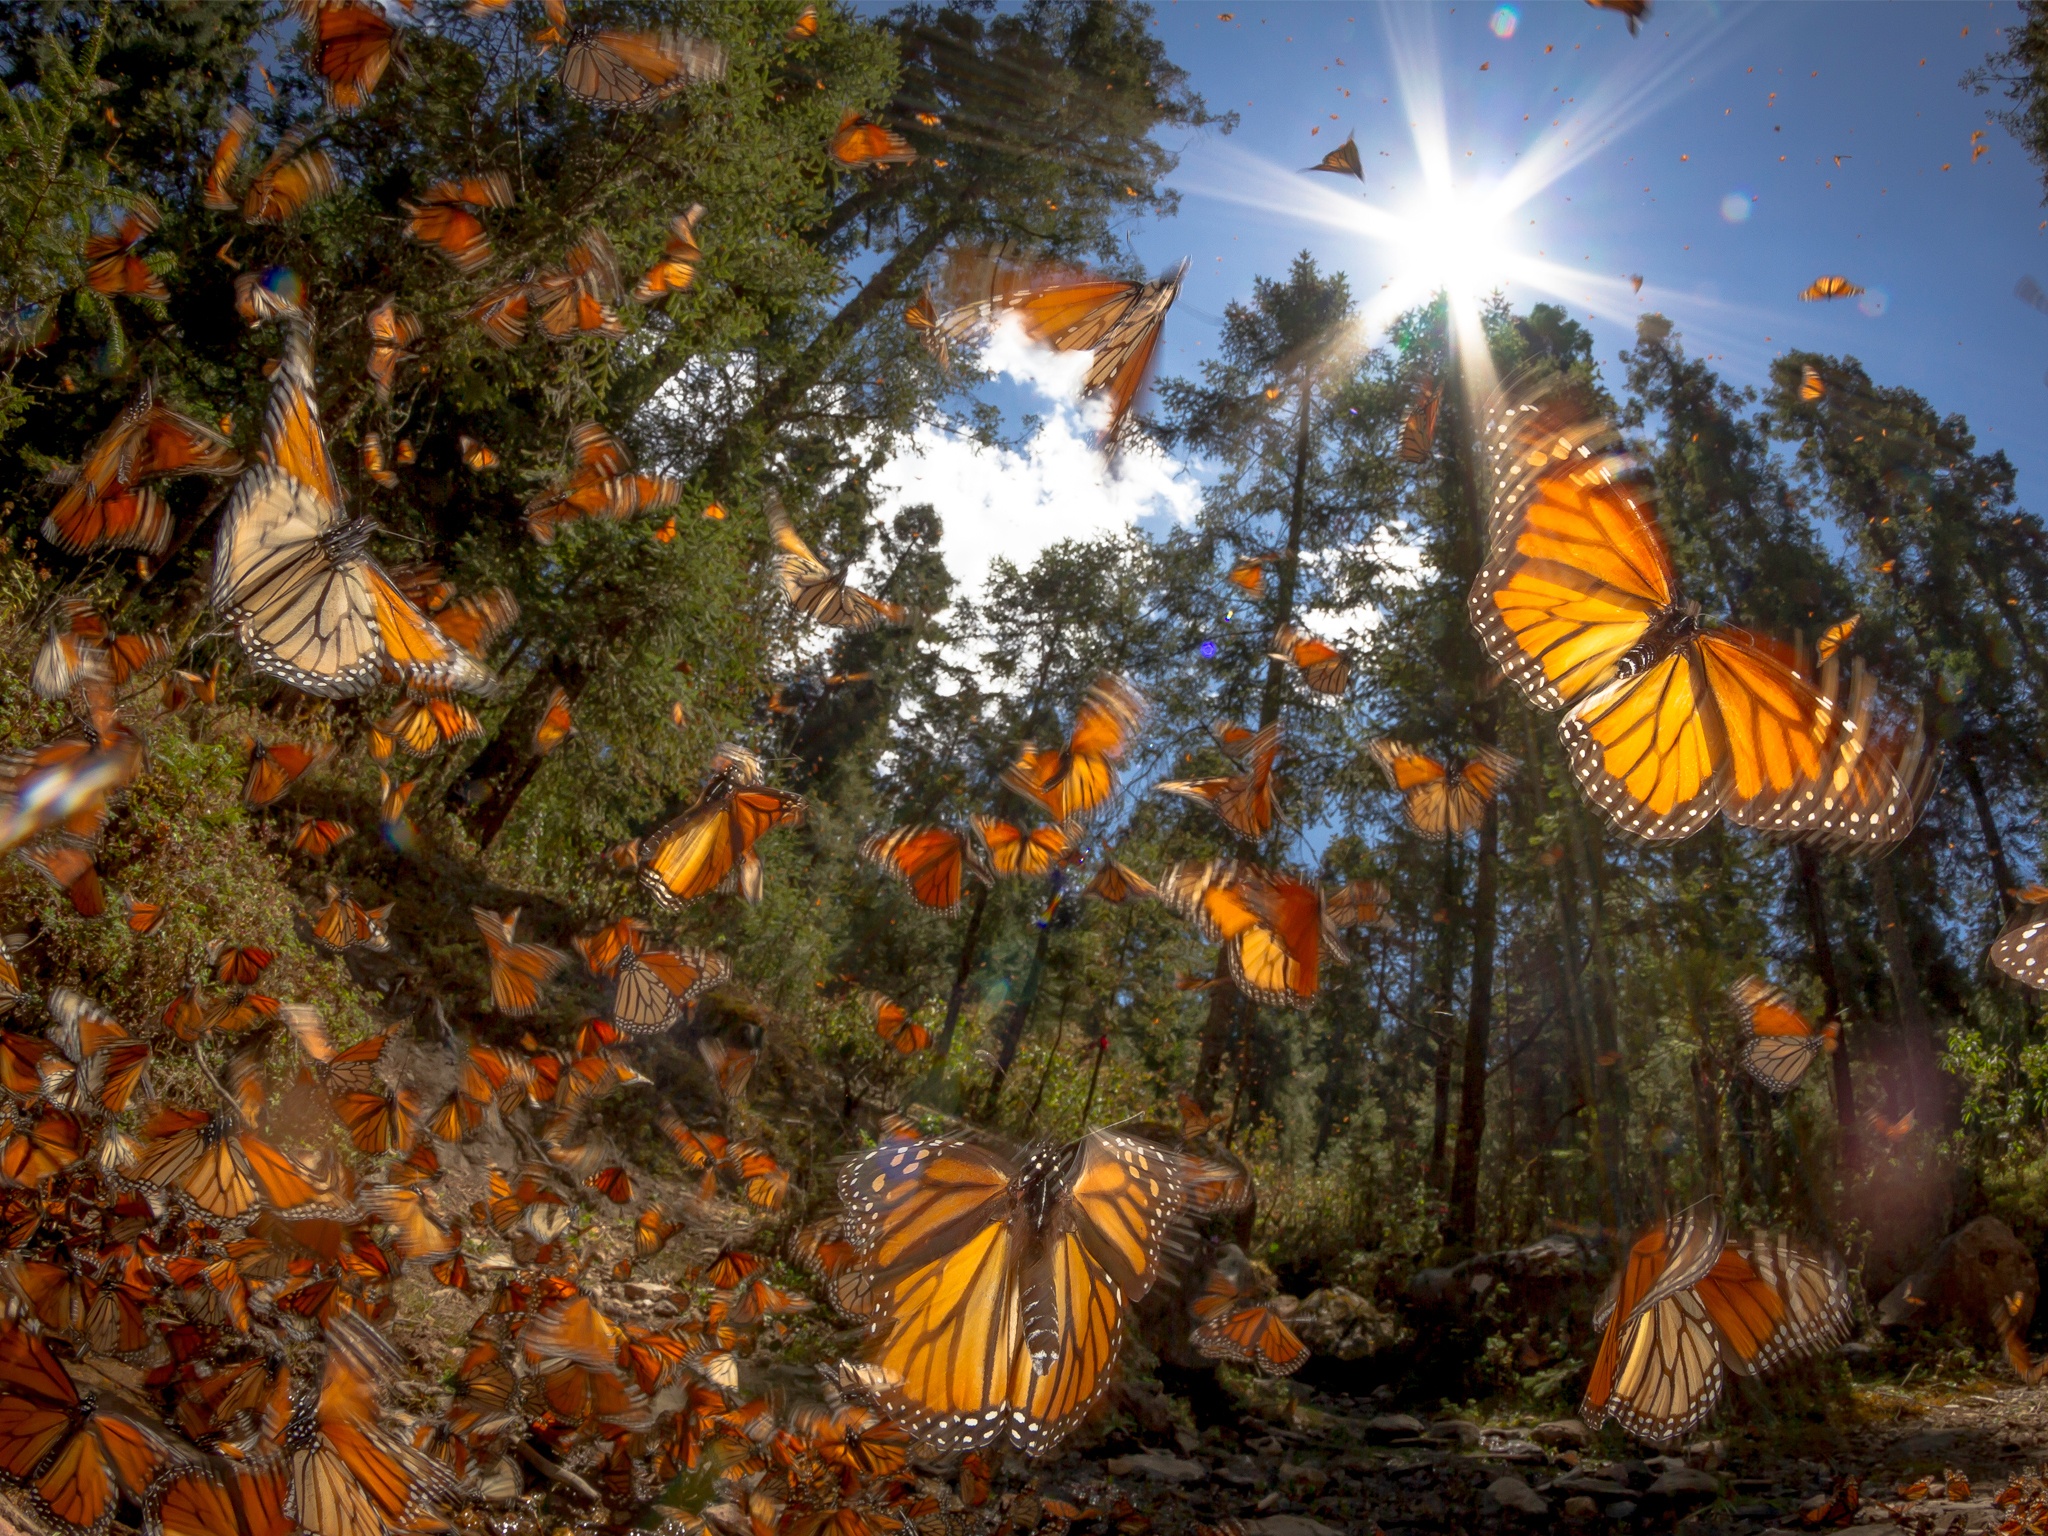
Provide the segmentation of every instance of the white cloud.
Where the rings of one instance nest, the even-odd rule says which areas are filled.
[[[1196,479],[1179,462],[1155,455],[1127,452],[1111,465],[1094,445],[1105,415],[1100,403],[1080,400],[1080,385],[1090,360],[1086,353],[1058,354],[1029,342],[1013,327],[1003,327],[991,337],[981,353],[982,367],[1026,386],[1046,403],[1045,419],[1020,451],[987,446],[929,425],[918,429],[907,452],[878,476],[879,510],[886,514],[906,505],[931,502],[943,521],[942,553],[965,594],[978,594],[997,557],[1027,567],[1040,552],[1063,539],[1088,537],[1164,514],[1183,524],[1193,520],[1201,489]]]

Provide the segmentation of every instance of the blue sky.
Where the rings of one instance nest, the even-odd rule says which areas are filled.
[[[1383,313],[1443,264],[1467,286],[1499,287],[1515,307],[1558,301],[1593,332],[1609,370],[1642,312],[1660,311],[1735,384],[1762,384],[1773,356],[1793,346],[1857,356],[1878,382],[1913,387],[2014,460],[2022,502],[2047,512],[2048,318],[2012,296],[2024,273],[2048,283],[2048,215],[2037,170],[1988,114],[2000,104],[1958,84],[2018,19],[2014,4],[1658,4],[1635,38],[1619,17],[1579,3],[1393,5],[1180,0],[1157,5],[1157,32],[1213,109],[1240,114],[1235,133],[1191,132],[1177,142],[1180,215],[1135,227],[1132,243],[1154,272],[1193,258],[1159,361],[1163,373],[1191,372],[1213,346],[1222,309],[1306,248]],[[995,551],[1027,557],[1050,534],[1188,513],[1201,466],[1152,466],[1085,485],[1084,431],[1054,415],[1045,441],[1018,459],[922,463],[905,475],[905,499],[970,499],[987,531],[955,556],[962,575]],[[1355,131],[1368,182],[1298,172]],[[1841,273],[1871,290],[1860,302],[1800,303],[1796,294],[1821,273]],[[1060,376],[1041,371],[1014,386],[1042,411],[1058,398]]]

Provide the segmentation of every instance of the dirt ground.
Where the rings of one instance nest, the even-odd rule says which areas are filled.
[[[1136,1431],[1036,1468],[1010,1467],[992,1502],[990,1528],[1017,1533],[1039,1524],[1033,1502],[1064,1501],[1100,1517],[1075,1529],[1178,1536],[1201,1527],[1248,1536],[1316,1536],[1554,1530],[1591,1533],[1677,1530],[1731,1536],[1841,1528],[1922,1536],[2048,1532],[2048,1489],[2032,1473],[2048,1461],[2048,1391],[1993,1381],[1916,1391],[1861,1383],[1816,1421],[1775,1421],[1767,1398],[1751,1398],[1732,1417],[1751,1421],[1719,1429],[1714,1421],[1678,1455],[1662,1456],[1608,1433],[1590,1437],[1576,1420],[1513,1424],[1413,1417],[1379,1402],[1302,1389],[1276,1412],[1194,1434],[1155,1418],[1148,1433],[1145,1395],[1135,1394]]]

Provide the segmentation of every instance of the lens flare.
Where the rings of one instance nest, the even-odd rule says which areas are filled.
[[[1518,14],[1512,6],[1503,5],[1494,11],[1489,24],[1494,35],[1504,39],[1514,36],[1518,23]]]

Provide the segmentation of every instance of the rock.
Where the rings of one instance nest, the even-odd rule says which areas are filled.
[[[1593,1499],[1582,1494],[1572,1496],[1566,1500],[1563,1510],[1565,1518],[1579,1520],[1591,1519],[1598,1516],[1599,1507]]]
[[[1467,1447],[1478,1445],[1483,1437],[1481,1427],[1468,1421],[1454,1418],[1438,1420],[1422,1431],[1425,1439]]]
[[[1923,1430],[1894,1442],[1890,1452],[1890,1459],[1902,1464],[1938,1461],[1953,1455],[1966,1437],[1962,1430]]]
[[[1702,1471],[1713,1472],[1726,1463],[1728,1454],[1726,1441],[1715,1437],[1692,1442],[1684,1448],[1683,1459],[1686,1466]]]
[[[1155,1480],[1178,1484],[1191,1483],[1206,1480],[1208,1472],[1200,1463],[1157,1452],[1147,1452],[1109,1459],[1106,1464],[1107,1471],[1113,1476],[1141,1475]]]
[[[1657,1505],[1666,1510],[1687,1510],[1717,1501],[1722,1493],[1720,1481],[1708,1472],[1688,1467],[1681,1467],[1664,1471],[1644,1490],[1644,1502]]]
[[[1164,1395],[1125,1379],[1118,1387],[1124,1406],[1146,1438],[1170,1435],[1177,1427],[1170,1402]]]
[[[1645,1461],[1630,1459],[1611,1463],[1605,1470],[1606,1476],[1614,1480],[1624,1482],[1632,1488],[1639,1490],[1645,1488],[1656,1479],[1658,1474]]]
[[[1215,1475],[1219,1480],[1232,1486],[1247,1489],[1262,1488],[1267,1480],[1265,1466],[1253,1458],[1239,1455],[1225,1458],[1217,1467]]]
[[[1272,1515],[1240,1522],[1242,1529],[1250,1536],[1346,1536],[1343,1531],[1310,1518],[1297,1515]]]
[[[1410,1335],[1398,1318],[1365,1297],[1339,1286],[1318,1290],[1303,1299],[1289,1321],[1289,1326],[1314,1353],[1350,1362],[1371,1357],[1379,1351],[1404,1343]]]
[[[1580,1473],[1574,1473],[1551,1481],[1543,1487],[1542,1492],[1583,1495],[1597,1499],[1626,1497],[1631,1490],[1623,1483]]]
[[[1921,1268],[1899,1283],[1878,1305],[1878,1321],[1885,1327],[1963,1322],[1987,1342],[2000,1345],[2009,1327],[2026,1330],[2039,1295],[2039,1275],[2032,1255],[2002,1220],[1985,1215],[1946,1237]],[[2022,1302],[2016,1314],[2006,1303],[2016,1293]]]
[[[1631,1518],[1636,1512],[1638,1506],[1634,1501],[1625,1499],[1606,1505],[1605,1514],[1610,1520],[1621,1521]]]
[[[1486,1492],[1502,1509],[1534,1517],[1543,1517],[1549,1514],[1549,1503],[1533,1490],[1528,1483],[1518,1476],[1504,1475],[1493,1480],[1487,1487]]]
[[[1376,1416],[1367,1421],[1364,1432],[1368,1441],[1382,1443],[1422,1436],[1425,1427],[1419,1419],[1407,1414],[1386,1414]]]
[[[1282,1462],[1278,1472],[1278,1480],[1282,1487],[1298,1494],[1313,1494],[1320,1491],[1329,1481],[1329,1474],[1321,1467],[1302,1465],[1290,1462]]]
[[[1538,1424],[1527,1432],[1527,1438],[1535,1444],[1553,1449],[1584,1449],[1591,1441],[1591,1432],[1581,1420],[1572,1418]]]

